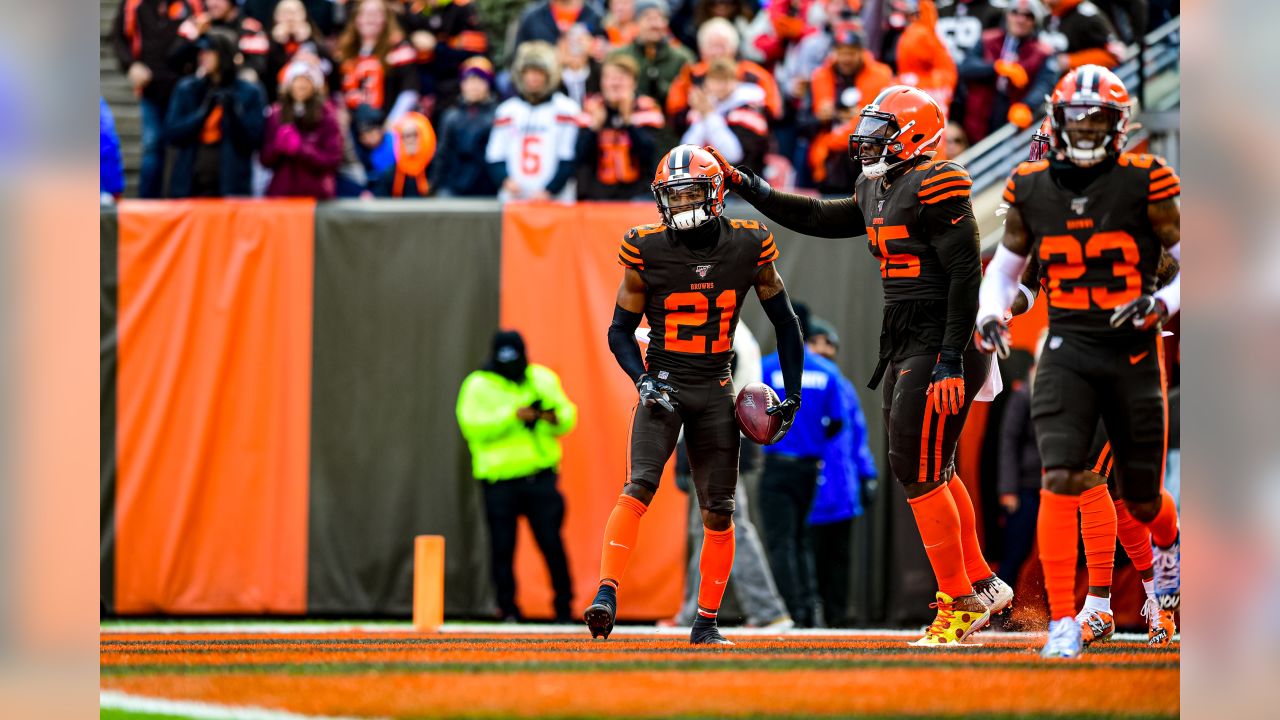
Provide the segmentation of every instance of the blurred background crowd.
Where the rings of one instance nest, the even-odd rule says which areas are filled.
[[[1115,66],[1144,34],[1180,12],[1176,0],[610,0],[273,0],[103,0],[104,44],[101,120],[101,189],[104,203],[126,195],[147,198],[255,196],[352,197],[498,197],[504,199],[620,200],[647,197],[653,167],[664,150],[679,142],[716,145],[730,161],[760,168],[774,186],[837,194],[851,192],[857,170],[847,159],[846,139],[860,109],[893,82],[918,86],[938,98],[949,113],[945,153],[953,157],[1007,123],[1024,129],[1040,119],[1044,97],[1062,73],[1085,62]]]

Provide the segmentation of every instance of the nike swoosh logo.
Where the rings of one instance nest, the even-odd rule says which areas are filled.
[[[1129,360],[1131,365],[1135,365],[1142,361],[1149,353],[1149,351],[1145,351],[1137,355],[1130,355]]]
[[[928,549],[938,547],[944,544],[947,541],[943,541],[938,543],[930,545],[928,544],[924,545],[925,549]]]
[[[726,584],[727,580],[715,580],[713,581],[715,585],[722,585]]]
[[[950,222],[952,225],[956,224],[961,220],[963,219],[963,216],[952,219]]]
[[[905,375],[912,371],[912,369],[908,368],[909,369],[904,369],[900,371],[899,375],[900,377]]]
[[[724,379],[719,381],[721,387],[722,387],[726,386],[731,379],[732,378],[726,378]]]
[[[630,549],[629,547],[615,542],[611,540],[610,539],[609,544],[609,545],[622,548],[625,549]]]

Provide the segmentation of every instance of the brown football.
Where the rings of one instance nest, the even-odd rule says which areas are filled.
[[[746,437],[758,444],[765,445],[779,430],[783,421],[781,415],[767,415],[766,410],[781,404],[780,399],[772,388],[762,383],[750,383],[738,393],[735,404],[735,413],[740,429]]]

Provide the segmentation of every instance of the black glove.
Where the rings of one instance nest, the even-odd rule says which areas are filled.
[[[927,394],[933,396],[934,409],[939,415],[958,414],[964,405],[965,395],[962,354],[953,348],[943,348],[933,370]]]
[[[769,441],[768,445],[776,444],[786,435],[793,423],[796,414],[801,405],[801,397],[798,393],[787,397],[787,399],[778,405],[767,409],[766,414],[771,415],[782,415],[783,421],[779,429]]]
[[[1163,302],[1153,296],[1144,294],[1138,298],[1117,308],[1111,317],[1110,322],[1111,327],[1118,328],[1127,322],[1131,322],[1138,330],[1147,330],[1167,320],[1168,312]]]
[[[664,382],[657,381],[647,374],[643,374],[637,384],[641,404],[646,407],[650,407],[654,405],[659,405],[668,411],[674,411],[674,403],[669,396],[678,392],[675,388]]]
[[[1001,359],[1007,358],[1010,353],[1010,334],[1006,320],[991,316],[982,321],[977,329],[976,345],[983,352],[993,352]]]

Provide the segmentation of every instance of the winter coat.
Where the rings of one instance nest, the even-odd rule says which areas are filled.
[[[297,124],[283,122],[279,105],[274,106],[266,122],[261,158],[263,165],[275,171],[265,193],[270,197],[312,197],[318,199],[330,199],[336,196],[335,180],[337,170],[342,160],[343,140],[334,108],[325,102],[317,127],[304,131]]]
[[[197,156],[205,129],[206,119],[219,106],[222,110],[222,117],[218,127],[221,137],[217,144],[219,152],[219,179],[221,196],[247,196],[251,194],[251,157],[261,145],[264,127],[265,98],[260,86],[237,78],[227,85],[214,86],[210,79],[192,76],[182,80],[175,89],[169,106],[165,124],[165,137],[177,150],[170,181],[170,197],[179,198],[192,196]]]
[[[496,103],[490,101],[478,104],[457,103],[444,112],[439,129],[439,152],[432,166],[432,184],[440,195],[465,196],[496,196],[497,188],[490,178],[484,159],[494,118]]]
[[[959,66],[960,77],[965,81],[967,89],[964,119],[964,128],[970,143],[976,143],[1007,122],[1009,108],[1014,103],[1024,103],[1032,107],[1035,113],[1039,114],[1043,98],[1052,92],[1056,76],[1048,63],[1052,57],[1052,49],[1037,37],[1027,38],[1016,45],[1016,61],[1026,72],[1030,82],[1020,90],[1005,78],[997,74],[994,65],[1001,58],[1008,37],[1003,29],[985,31],[981,41]]]

